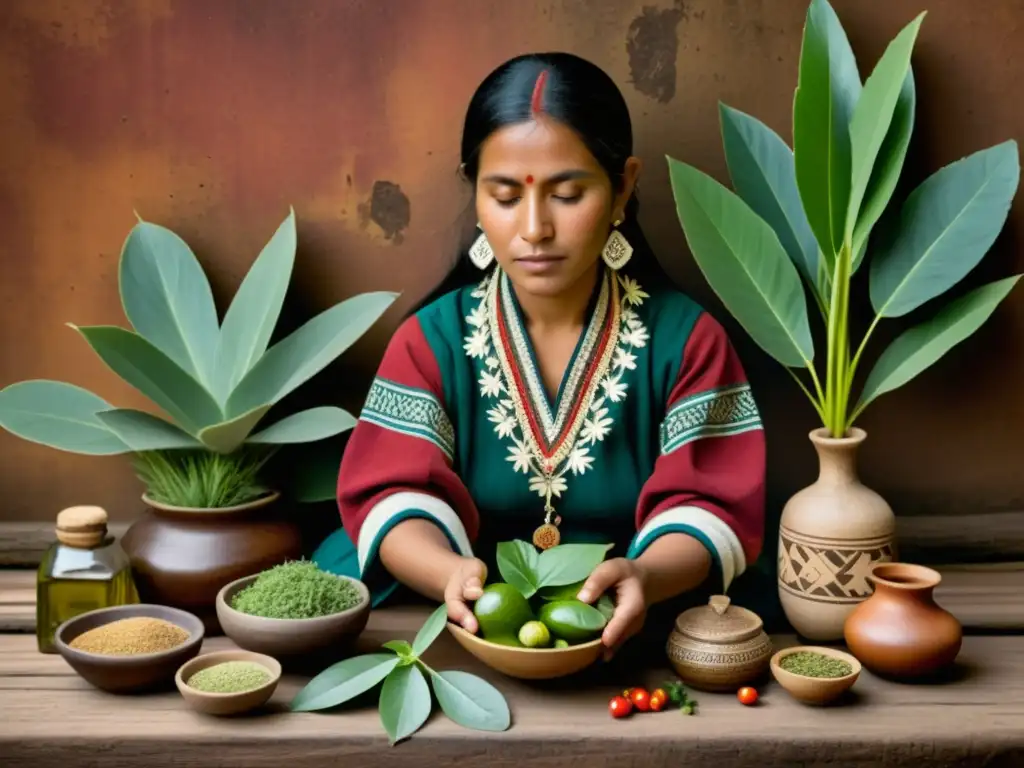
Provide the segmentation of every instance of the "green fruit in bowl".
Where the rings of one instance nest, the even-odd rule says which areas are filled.
[[[480,598],[475,601],[473,612],[479,624],[481,636],[487,641],[519,645],[517,638],[520,628],[525,624],[535,619],[533,612],[527,599],[512,585],[501,582],[496,582],[485,587]]]
[[[549,602],[542,606],[539,613],[539,618],[555,636],[564,639],[570,643],[580,643],[595,639],[608,623],[605,616],[592,605],[573,599]]]
[[[547,626],[539,621],[533,620],[525,623],[520,629],[518,635],[518,639],[525,647],[534,648],[546,647],[551,641],[551,635]]]

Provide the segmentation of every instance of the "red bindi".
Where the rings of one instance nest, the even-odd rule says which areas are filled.
[[[532,184],[535,178],[531,175],[527,175],[526,180],[525,178],[526,184]]]

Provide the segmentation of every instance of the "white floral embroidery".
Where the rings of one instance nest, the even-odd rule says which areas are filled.
[[[489,336],[485,328],[478,328],[471,336],[467,338],[464,347],[468,355],[472,358],[481,358],[486,356],[489,348]]]
[[[644,299],[649,298],[649,294],[643,291],[639,285],[638,282],[627,277],[623,276],[619,278],[623,289],[623,301],[632,306],[638,306],[643,303]]]
[[[496,396],[502,392],[504,388],[500,375],[487,371],[483,371],[479,381],[481,389],[481,394],[485,396]]]
[[[613,360],[613,368],[620,369],[636,370],[636,356],[620,347],[615,350],[615,354]]]

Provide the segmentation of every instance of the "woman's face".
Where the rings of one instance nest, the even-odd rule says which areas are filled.
[[[621,218],[639,171],[639,161],[632,157],[626,164],[624,188],[616,194],[605,171],[572,129],[552,119],[542,119],[506,127],[490,135],[481,148],[476,186],[477,217],[500,265],[518,289],[540,296],[556,296],[572,288],[581,278],[592,273],[614,221]]]

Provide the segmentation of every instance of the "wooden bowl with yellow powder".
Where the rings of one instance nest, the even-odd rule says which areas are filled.
[[[114,693],[130,693],[172,687],[176,672],[184,663],[198,655],[204,638],[204,625],[198,617],[183,610],[155,604],[134,604],[100,609],[81,614],[61,624],[55,634],[55,648],[78,675],[97,688]]]

